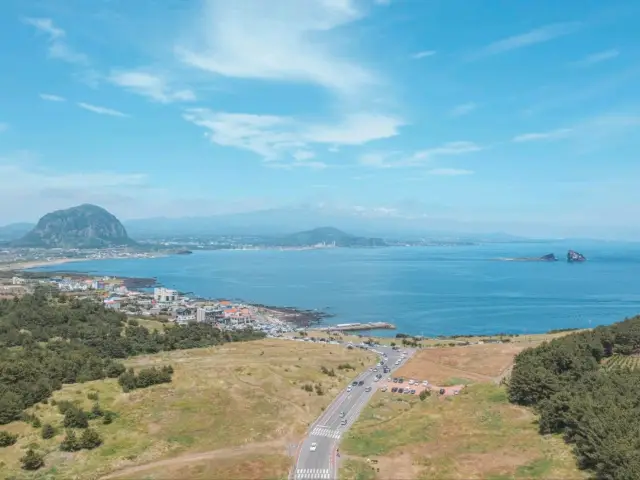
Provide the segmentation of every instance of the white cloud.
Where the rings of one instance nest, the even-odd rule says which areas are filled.
[[[464,116],[472,112],[477,108],[477,104],[472,102],[467,103],[458,105],[453,108],[450,113],[450,116],[457,117]]]
[[[437,51],[431,50],[425,50],[427,51],[422,51],[412,54],[412,58],[417,59],[419,59],[435,55]]]
[[[301,150],[294,152],[292,155],[295,160],[302,161],[309,160],[313,158],[316,156],[313,152],[305,150]]]
[[[49,94],[39,94],[39,97],[44,100],[54,102],[63,102],[67,100],[63,97],[57,95]]]
[[[439,146],[418,151],[408,156],[402,152],[371,152],[361,155],[358,160],[359,164],[370,167],[379,168],[422,167],[431,163],[438,157],[455,156],[473,153],[484,149],[485,148],[473,142],[465,141],[459,141],[455,142],[449,142]],[[445,171],[448,169],[435,169],[434,171]]]
[[[470,175],[474,173],[473,171],[464,169],[450,168],[437,168],[426,171],[427,175],[449,176],[459,176]]]
[[[554,140],[566,138],[573,132],[573,129],[567,128],[544,132],[540,132],[521,134],[514,137],[512,141],[517,143],[526,142],[539,141]]]
[[[613,59],[619,56],[619,51],[615,49],[608,50],[591,54],[580,60],[572,63],[571,65],[578,67],[586,67],[609,60]]]
[[[109,78],[112,83],[138,94],[145,96],[155,101],[162,103],[169,103],[179,101],[192,101],[196,99],[194,92],[188,89],[179,89],[173,88],[167,80],[160,75],[148,73],[140,71],[113,71]]]
[[[210,140],[219,145],[234,147],[254,152],[268,161],[273,161],[282,157],[309,156],[309,146],[314,144],[345,145],[361,145],[377,139],[386,138],[397,135],[402,122],[395,118],[377,114],[354,114],[345,116],[342,121],[331,124],[307,124],[291,117],[215,112],[205,109],[188,109],[183,116],[186,120],[207,129]]]
[[[579,22],[566,22],[547,25],[530,31],[525,33],[512,36],[492,43],[483,48],[477,56],[485,56],[494,55],[550,41],[550,40],[573,33],[578,30],[581,25]]]
[[[308,0],[304,2],[287,0],[234,0],[207,0],[194,29],[196,36],[175,46],[175,52],[180,61],[191,67],[225,77],[294,82],[317,85],[346,97],[359,97],[379,80],[375,74],[349,57],[343,27],[361,18],[363,14],[356,6],[354,0]]]
[[[47,18],[26,18],[24,21],[35,28],[41,33],[48,37],[48,55],[52,58],[75,64],[84,64],[88,63],[88,59],[84,54],[77,52],[68,45],[65,41],[66,33],[63,29],[56,27],[51,19]]]
[[[94,105],[82,102],[76,103],[79,107],[97,114],[104,115],[120,117],[128,117],[128,115],[120,111],[104,107]]]

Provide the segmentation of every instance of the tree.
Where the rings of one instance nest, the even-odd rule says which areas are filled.
[[[29,449],[26,453],[20,460],[22,465],[22,469],[30,471],[34,471],[39,469],[44,466],[44,459],[42,455],[36,452],[32,449]]]
[[[6,424],[19,419],[23,410],[23,406],[19,395],[10,391],[4,391],[0,396],[0,424]]]
[[[15,444],[17,440],[18,436],[9,432],[5,431],[0,431],[0,447],[7,447]]]
[[[90,450],[96,448],[102,444],[102,440],[99,434],[94,430],[90,428],[84,430],[82,435],[80,439],[80,444],[82,448]]]
[[[51,424],[47,423],[42,426],[41,433],[41,437],[44,439],[49,439],[54,437],[56,433],[55,429],[54,428]]]
[[[431,395],[431,391],[428,389],[426,388],[420,392],[419,397],[421,401],[423,401]]]
[[[74,431],[69,429],[66,433],[66,435],[60,445],[60,450],[68,452],[72,452],[80,450],[82,448],[80,443],[78,440],[76,435]]]
[[[75,408],[68,409],[65,413],[63,424],[66,428],[88,428],[88,419],[86,413],[81,409],[74,407]]]

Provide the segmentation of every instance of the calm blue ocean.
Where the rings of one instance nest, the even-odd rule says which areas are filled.
[[[105,260],[72,263],[61,266],[64,270],[137,277],[157,277],[163,285],[205,297],[239,299],[257,303],[313,309],[326,309],[335,315],[327,322],[386,321],[396,323],[399,332],[424,335],[479,334],[503,332],[518,333],[537,333],[559,328],[582,327],[613,322],[640,313],[640,246],[636,244],[539,244],[532,243],[455,247],[305,250],[301,251],[213,251],[152,259]],[[562,260],[555,263],[494,261],[500,257],[540,256],[553,251]],[[588,262],[581,264],[569,264],[563,261],[568,248],[574,248],[587,256]],[[382,335],[393,335],[398,332],[378,332]],[[38,270],[61,270],[59,266]]]

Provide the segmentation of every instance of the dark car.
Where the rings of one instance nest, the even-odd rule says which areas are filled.
[[[398,383],[398,378],[396,378],[394,377],[392,381],[394,382],[392,383]]]
[[[359,387],[360,386],[364,385],[364,381],[360,380],[358,383]]]
[[[403,393],[404,391],[404,389],[400,387],[398,389],[398,393]]]
[[[405,382],[404,381],[404,379],[403,378],[399,378],[398,382],[401,383]]]
[[[411,394],[415,394],[416,392],[415,388],[414,390],[413,388],[411,391]]]
[[[352,386],[357,386],[358,384],[358,382],[357,381],[353,381],[352,384]]]
[[[443,395],[445,394],[445,389],[443,388],[442,387],[439,391],[440,394]]]
[[[393,387],[391,390],[392,393],[396,393],[398,390],[398,388],[397,387]]]

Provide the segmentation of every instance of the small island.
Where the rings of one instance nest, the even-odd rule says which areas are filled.
[[[522,257],[508,258],[504,258],[498,259],[504,261],[512,261],[535,262],[554,262],[558,260],[554,253],[550,253],[539,257]]]
[[[585,262],[586,258],[581,254],[573,250],[569,250],[567,254],[567,262],[572,263],[578,263]]]

